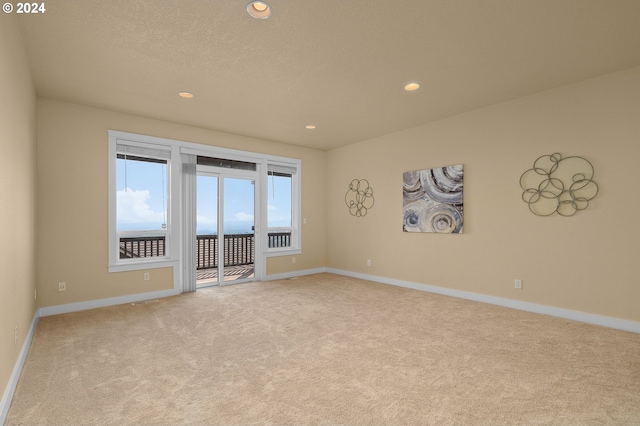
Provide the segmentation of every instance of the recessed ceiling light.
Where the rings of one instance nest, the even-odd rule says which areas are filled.
[[[178,95],[183,98],[190,99],[194,97],[194,95],[192,93],[184,91],[180,91],[179,93],[178,91]]]
[[[404,88],[405,91],[414,91],[419,89],[420,88],[420,84],[415,82],[413,82],[405,85]]]
[[[267,3],[263,1],[251,1],[247,6],[247,11],[253,18],[260,19],[266,19],[270,17],[272,11],[271,6]]]
[[[316,127],[315,125],[311,124],[307,125],[304,127],[307,129],[315,129]]]

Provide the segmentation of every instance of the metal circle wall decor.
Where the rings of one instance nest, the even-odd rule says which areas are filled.
[[[349,209],[349,213],[353,216],[362,217],[366,215],[368,210],[372,208],[374,203],[373,189],[369,186],[369,182],[365,179],[353,179],[348,186],[348,190],[345,195],[345,203]]]
[[[544,155],[535,160],[532,168],[524,172],[520,178],[520,185],[523,190],[522,197],[523,201],[528,204],[529,210],[534,214],[540,216],[549,216],[557,213],[562,216],[572,216],[579,210],[584,210],[589,206],[589,202],[598,194],[599,188],[597,184],[593,179],[594,173],[593,165],[587,160],[581,157],[573,156],[563,158],[561,154],[555,153],[550,155]]]

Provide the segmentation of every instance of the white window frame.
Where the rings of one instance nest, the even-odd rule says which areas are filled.
[[[290,158],[230,149],[201,144],[109,130],[108,134],[109,216],[109,248],[108,271],[115,272],[167,267],[171,266],[174,270],[174,287],[181,290],[184,274],[187,257],[192,256],[186,248],[190,242],[187,230],[191,229],[196,207],[193,193],[195,181],[187,179],[183,173],[183,154],[205,156],[252,162],[257,165],[256,194],[256,233],[263,237],[256,239],[256,280],[266,279],[266,258],[274,256],[297,255],[302,254],[301,227],[301,160]],[[116,224],[117,203],[116,166],[117,145],[127,145],[138,149],[163,150],[170,153],[168,164],[167,225],[165,241],[165,256],[130,259],[119,259],[119,237]],[[296,172],[292,174],[292,230],[291,247],[269,248],[267,234],[268,171],[269,164],[287,167]]]
[[[267,160],[264,169],[265,177],[264,175],[265,183],[268,183],[268,173],[270,169],[275,168],[276,170],[280,168],[292,173],[291,190],[291,204],[292,208],[291,215],[291,228],[270,228],[278,230],[291,230],[291,245],[288,247],[268,247],[268,238],[266,238],[264,250],[268,257],[278,256],[295,255],[301,254],[302,250],[301,239],[301,164],[300,160],[284,162],[275,160]],[[268,185],[264,184],[263,198],[267,201],[265,204],[264,227],[267,231],[265,235],[269,232],[267,211],[268,199]]]
[[[181,195],[180,180],[180,163],[176,148],[166,143],[162,143],[162,139],[111,131],[109,131],[109,158],[108,162],[109,172],[109,259],[108,268],[109,272],[115,272],[176,266],[180,258],[180,249],[179,244],[180,236],[179,221],[180,216],[179,203],[173,202],[174,198],[179,200]],[[167,215],[167,229],[159,231],[117,231],[117,178],[116,174],[118,146],[127,146],[128,152],[134,155],[167,159],[167,197],[166,201]],[[129,235],[145,236],[163,234],[165,237],[165,255],[152,257],[127,259],[120,259],[119,252],[120,237],[125,237]]]

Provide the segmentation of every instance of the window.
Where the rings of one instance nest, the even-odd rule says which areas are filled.
[[[110,137],[110,150],[111,154],[110,165],[110,231],[109,264],[110,270],[123,270],[147,267],[149,262],[165,262],[171,259],[171,210],[170,205],[171,147],[149,144]]]
[[[273,253],[287,249],[299,249],[299,201],[296,188],[299,187],[298,180],[298,167],[291,165],[267,163],[267,218],[268,250]]]
[[[164,257],[165,253],[167,222],[167,171],[168,159],[138,156],[129,154],[130,147],[123,145],[117,154],[116,169],[116,183],[117,187],[116,198],[116,226],[119,242],[119,259],[126,259],[150,257]]]
[[[190,282],[185,265],[195,264],[196,235],[200,221],[197,210],[197,168],[207,166],[222,170],[225,175],[254,173],[255,196],[254,227],[258,231],[255,236],[256,250],[256,277],[263,280],[266,276],[266,257],[301,254],[301,231],[300,160],[235,150],[109,130],[109,272],[115,272],[153,268],[174,267],[174,282]],[[182,283],[175,286],[182,289]]]

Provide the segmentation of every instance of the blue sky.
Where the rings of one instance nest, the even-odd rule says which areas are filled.
[[[166,176],[166,165],[156,163],[128,160],[126,168],[126,191],[124,159],[117,161],[117,204],[118,230],[149,230],[162,229],[162,225],[166,220],[164,212],[166,201],[163,176]],[[236,233],[251,232],[254,218],[253,187],[250,180],[225,178],[225,208],[224,212],[226,233]],[[198,176],[197,183],[197,234],[217,233],[217,206],[218,194],[216,177]],[[268,176],[268,219],[270,227],[291,226],[291,193],[290,178]]]

